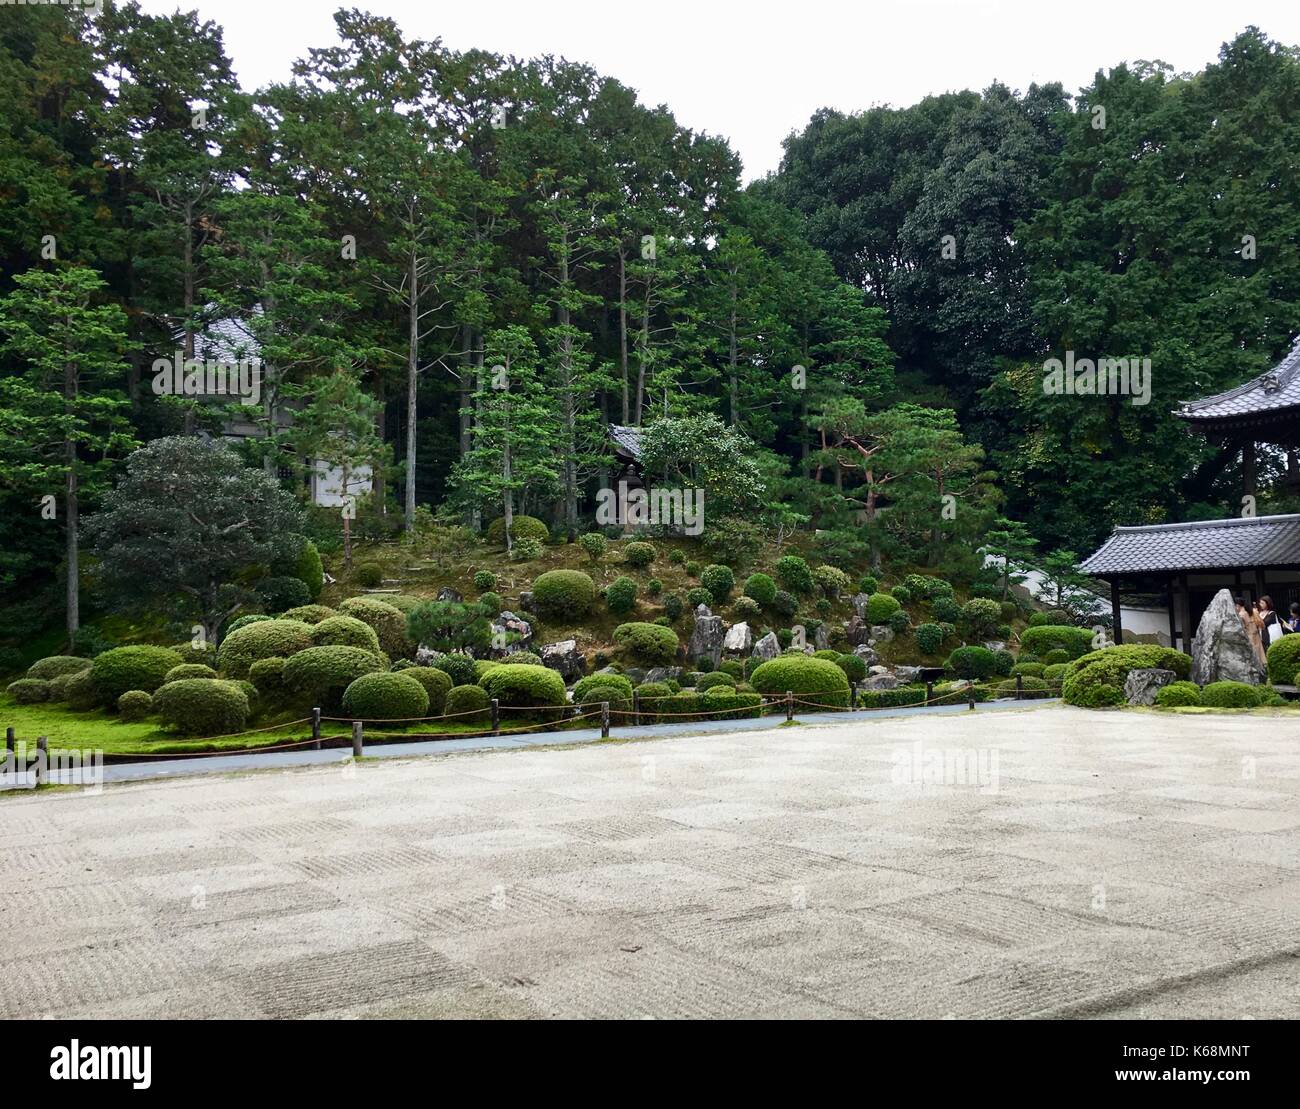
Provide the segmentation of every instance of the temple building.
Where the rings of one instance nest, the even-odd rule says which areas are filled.
[[[1267,593],[1281,612],[1300,599],[1300,515],[1254,516],[1259,447],[1266,444],[1281,450],[1286,457],[1285,485],[1300,492],[1300,346],[1298,342],[1278,366],[1242,385],[1217,395],[1184,403],[1173,413],[1217,446],[1219,463],[1241,457],[1243,516],[1228,519],[1148,526],[1118,527],[1107,541],[1080,565],[1084,572],[1107,582],[1110,588],[1115,642],[1122,642],[1120,591],[1164,595],[1167,604],[1169,644],[1188,652],[1201,615],[1216,591],[1225,588],[1252,601]]]

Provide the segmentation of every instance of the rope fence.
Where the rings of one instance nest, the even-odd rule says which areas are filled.
[[[924,698],[871,705],[861,704],[857,683],[851,683],[849,705],[833,705],[788,691],[783,695],[761,697],[759,703],[688,712],[661,712],[655,705],[667,697],[640,698],[634,689],[631,708],[613,707],[620,702],[534,706],[501,705],[493,698],[487,707],[440,715],[396,720],[324,716],[317,707],[308,718],[207,738],[203,741],[236,739],[311,724],[311,737],[262,746],[220,748],[215,750],[124,753],[104,753],[104,762],[116,764],[159,759],[188,760],[311,749],[318,750],[351,740],[354,756],[362,756],[365,727],[390,728],[469,717],[488,718],[482,730],[385,733],[376,740],[386,745],[437,740],[454,740],[529,734],[544,730],[561,732],[584,720],[599,718],[602,738],[608,738],[614,717],[630,718],[634,727],[694,719],[754,719],[784,709],[789,722],[794,720],[796,707],[827,713],[867,713],[907,708],[960,704],[964,700],[972,711],[978,701],[973,684],[935,695],[932,682],[927,682]],[[984,689],[1014,695],[1015,699],[1037,699],[1059,695],[1061,682],[1045,682],[1043,688],[1024,688],[1019,677]],[[502,728],[501,711],[540,714],[542,721],[526,725]],[[322,734],[323,723],[350,724],[352,733]],[[6,729],[6,749],[15,752],[15,728]],[[48,737],[40,736],[37,742],[38,751],[48,751]]]

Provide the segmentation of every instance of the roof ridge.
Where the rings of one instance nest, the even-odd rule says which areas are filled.
[[[1181,401],[1174,414],[1193,418],[1198,410],[1239,397],[1264,384],[1265,379],[1275,375],[1278,379],[1276,393],[1290,385],[1300,371],[1300,334],[1292,340],[1292,346],[1278,363],[1236,386],[1216,394],[1187,401]]]
[[[1201,529],[1209,527],[1248,526],[1268,523],[1273,524],[1288,522],[1300,522],[1300,513],[1253,517],[1232,517],[1220,520],[1188,521],[1173,523],[1124,526],[1116,526],[1112,534],[1160,531]]]

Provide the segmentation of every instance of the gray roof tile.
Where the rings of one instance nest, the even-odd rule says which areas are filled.
[[[641,428],[622,425],[610,424],[608,429],[611,437],[620,449],[638,462],[641,458]]]
[[[1300,406],[1300,342],[1297,343],[1283,360],[1274,368],[1243,384],[1225,392],[1197,400],[1183,402],[1176,411],[1177,415],[1193,421],[1229,418]]]
[[[1273,516],[1133,527],[1117,527],[1111,537],[1080,566],[1085,572],[1093,575],[1159,572],[1300,564],[1300,515]]]

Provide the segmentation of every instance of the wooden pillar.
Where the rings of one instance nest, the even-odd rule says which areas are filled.
[[[1190,654],[1194,630],[1192,626],[1190,607],[1190,592],[1188,576],[1184,571],[1178,578],[1179,591],[1178,600],[1178,612],[1183,644],[1181,649],[1186,653]]]
[[[1107,578],[1111,589],[1111,597],[1113,628],[1113,640],[1116,645],[1122,644],[1121,604],[1118,577]]]
[[[1265,574],[1263,568],[1257,567],[1254,569],[1255,599],[1256,603],[1267,591],[1265,581]]]
[[[1174,575],[1169,575],[1167,582],[1168,600],[1167,600],[1169,623],[1170,648],[1177,649],[1177,627],[1176,612],[1177,598],[1176,581]]]
[[[1242,461],[1243,495],[1254,495],[1256,491],[1256,445],[1253,439],[1244,439],[1242,446]]]

